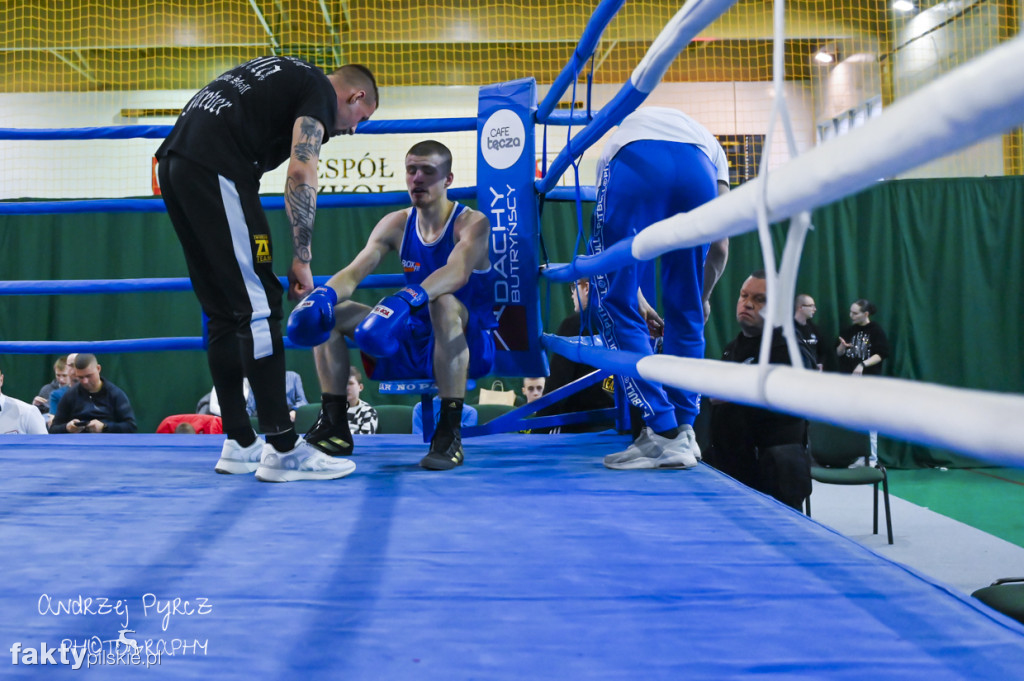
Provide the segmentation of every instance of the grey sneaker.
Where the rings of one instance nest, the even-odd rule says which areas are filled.
[[[675,439],[665,438],[645,428],[646,442],[641,443],[644,433],[624,452],[611,455],[605,459],[604,464],[607,468],[619,470],[640,469],[685,469],[697,466],[698,461],[691,446],[692,430],[685,427]]]
[[[629,445],[626,450],[607,455],[603,460],[604,465],[609,468],[617,468],[616,464],[626,461],[634,460],[639,457],[648,458],[658,456],[658,451],[651,439],[652,432],[649,428],[645,427],[635,441]]]
[[[215,466],[215,471],[222,474],[249,474],[256,470],[260,463],[261,457],[265,444],[263,440],[257,437],[253,444],[244,448],[240,446],[238,442],[232,439],[226,439],[223,445],[220,458]]]
[[[330,456],[316,449],[303,439],[299,439],[293,449],[285,452],[280,452],[268,443],[264,449],[261,462],[255,473],[257,479],[264,482],[282,482],[306,480],[328,480],[342,478],[353,472],[357,466],[351,460]]]

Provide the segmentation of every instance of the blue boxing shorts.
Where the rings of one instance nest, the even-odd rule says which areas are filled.
[[[409,322],[412,327],[410,334],[401,344],[398,351],[390,357],[376,358],[361,352],[364,369],[368,378],[377,381],[383,381],[433,377],[434,336],[428,313],[411,317]],[[491,330],[483,326],[478,317],[470,313],[468,324],[464,330],[470,355],[468,371],[468,378],[479,378],[491,372],[495,356],[495,344]]]

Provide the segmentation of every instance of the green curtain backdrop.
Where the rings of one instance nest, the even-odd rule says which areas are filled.
[[[799,289],[814,296],[820,309],[815,320],[825,337],[825,357],[829,357],[852,300],[865,296],[879,306],[876,317],[893,343],[886,375],[995,391],[1024,392],[1024,333],[1021,322],[1024,178],[890,181],[816,211],[799,273]],[[0,245],[3,255],[2,280],[164,277],[186,276],[180,248],[165,214],[87,214],[42,216],[0,216]],[[91,340],[200,335],[200,311],[191,292],[44,296],[4,296],[0,302],[0,338],[7,340]],[[142,431],[152,432],[165,415],[192,411],[200,396],[211,388],[202,352],[101,354],[104,376],[125,389],[133,403]],[[344,265],[361,248],[376,221],[394,207],[321,210],[314,238],[314,273],[329,274]],[[746,235],[732,239],[729,265],[712,299],[712,317],[707,329],[708,357],[717,358],[725,344],[738,332],[733,311],[740,284],[749,272],[762,266],[756,236]],[[543,208],[544,245],[550,262],[564,262],[580,249],[575,205],[549,202]],[[50,377],[53,355],[1,355],[5,393],[28,401]],[[882,439],[882,457],[894,465],[970,465],[949,453]],[[546,328],[553,329],[571,310],[567,284],[543,285]],[[291,351],[288,366],[301,374],[309,399],[317,401],[319,393],[310,352]],[[280,273],[291,252],[283,211],[269,213]],[[367,396],[371,402],[413,401],[376,395],[376,385],[368,381]],[[364,290],[358,298],[371,304],[384,293]],[[588,226],[592,204],[583,205],[583,225]],[[505,388],[519,389],[521,379],[505,380]],[[399,272],[396,258],[381,271]]]
[[[14,216],[0,215],[0,250],[3,254],[1,280],[110,279],[187,276],[183,255],[166,214],[111,213],[105,214]],[[199,336],[202,332],[200,308],[192,292],[169,293],[0,296],[0,338],[7,340],[54,340],[71,341],[184,336]],[[166,415],[193,412],[200,397],[212,388],[204,352],[171,351],[98,355],[104,376],[125,390],[132,402],[141,432],[153,432]],[[330,275],[342,267],[361,249],[379,218],[401,206],[365,208],[327,209],[319,211],[314,238],[314,275]],[[3,392],[28,402],[51,377],[55,355],[0,355],[0,368],[5,376]],[[278,274],[283,276],[292,251],[284,211],[268,212]],[[301,375],[308,400],[318,402],[320,393],[311,351],[288,351],[288,367]],[[550,202],[544,211],[545,231],[555,235],[575,233],[575,206]],[[413,404],[418,398],[411,396],[378,395],[376,382],[366,381],[365,399],[374,404],[396,403]],[[566,294],[550,306],[556,323],[572,309]],[[354,298],[370,305],[390,291],[360,290]],[[381,274],[401,272],[397,254],[391,254],[380,267]],[[520,390],[521,378],[502,378],[505,389]],[[490,387],[495,376],[479,380],[478,386]],[[477,402],[478,388],[467,395],[469,403]],[[286,312],[294,304],[286,301]]]
[[[873,319],[881,325],[890,339],[892,354],[883,367],[886,375],[946,385],[1024,394],[1024,327],[1021,312],[1024,295],[1024,229],[1024,178],[995,178],[891,181],[813,212],[814,230],[808,235],[798,280],[798,291],[812,294],[819,309],[815,321],[823,334],[826,366],[834,369],[836,339],[841,328],[849,324],[848,310],[854,300],[867,297],[879,308]],[[729,265],[713,297],[713,314],[707,330],[708,356],[713,358],[738,331],[733,311],[740,285],[749,272],[763,265],[755,234],[732,239]],[[950,452],[880,438],[880,456],[892,466],[911,467],[922,465],[977,465]],[[783,240],[776,238],[777,258]]]
[[[187,276],[183,255],[166,214],[101,214],[0,217],[0,247],[5,255],[2,279],[108,279]],[[202,335],[201,313],[192,291],[176,293],[105,294],[3,297],[0,303],[0,337],[6,340],[95,340]],[[204,352],[173,351],[99,355],[103,376],[123,388],[132,402],[141,432],[153,432],[166,415],[194,411],[198,399],[212,388]],[[377,220],[389,210],[385,208],[322,211],[314,238],[314,274],[331,274],[359,249]],[[5,376],[4,392],[28,401],[52,374],[53,355],[3,355],[0,360]],[[292,251],[284,211],[269,212],[278,273],[283,276]],[[300,373],[310,401],[320,400],[311,352],[289,351],[288,367]],[[359,292],[364,302],[376,301],[375,292]]]

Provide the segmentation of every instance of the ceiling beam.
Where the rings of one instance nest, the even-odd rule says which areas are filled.
[[[270,39],[275,54],[280,49],[280,45],[278,41],[266,20],[263,13],[256,3],[256,0],[249,0],[249,3],[255,13],[258,20],[264,29]]]
[[[86,69],[77,64],[56,50],[52,49],[47,49],[46,51],[91,82],[93,83],[97,82],[96,78]],[[81,58],[76,51],[75,54]]]
[[[335,66],[340,67],[343,63],[343,56],[341,50],[341,40],[333,25],[329,11],[325,4],[324,0],[318,0],[321,11],[329,34],[331,38],[331,49],[334,59]]]

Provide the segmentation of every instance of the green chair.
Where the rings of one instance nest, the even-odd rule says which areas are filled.
[[[296,418],[294,423],[296,432],[303,435],[309,431],[313,426],[318,418],[321,407],[321,402],[311,403],[301,406],[296,409]]]
[[[294,424],[297,433],[302,436],[312,428],[319,414],[321,403],[311,403],[301,406],[296,409],[296,418]],[[257,416],[250,416],[250,422],[256,434],[261,432]]]
[[[487,404],[472,405],[478,414],[477,424],[482,425],[498,417],[515,409],[515,405]]]
[[[1019,578],[1006,578],[995,581],[992,585],[977,590],[970,595],[993,609],[1019,622],[1024,623],[1024,577]]]
[[[809,445],[813,464],[811,470],[811,479],[820,483],[842,485],[873,485],[874,491],[873,516],[873,533],[878,535],[878,498],[880,484],[883,493],[888,542],[893,545],[889,495],[886,470],[883,466],[873,467],[867,465],[870,454],[870,439],[867,433],[855,432],[826,423],[810,421],[808,431]],[[805,501],[805,514],[811,515],[810,500],[809,496]],[[859,459],[863,459],[865,466],[848,468]]]
[[[379,405],[374,407],[378,415],[378,434],[412,434],[412,419],[413,407],[409,405],[399,405],[389,404],[387,405]]]

